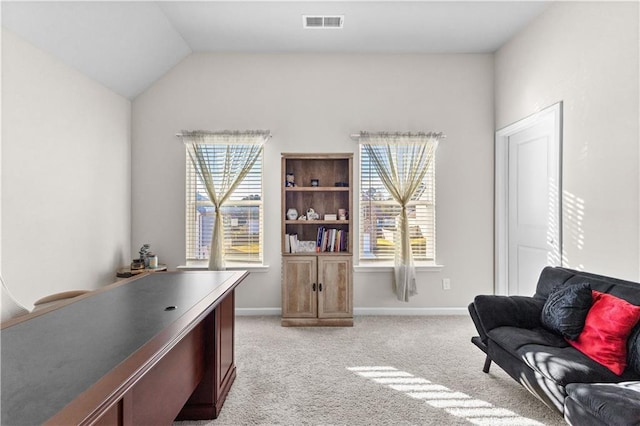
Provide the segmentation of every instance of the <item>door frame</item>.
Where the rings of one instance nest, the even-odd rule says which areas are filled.
[[[563,103],[561,101],[496,131],[495,142],[495,212],[494,216],[495,248],[494,256],[495,260],[494,270],[495,280],[494,293],[500,295],[508,295],[508,249],[509,237],[508,233],[509,201],[508,193],[509,175],[509,152],[508,141],[512,135],[535,125],[551,114],[554,120],[554,129],[558,142],[558,219],[558,237],[561,265],[562,263],[563,242],[562,217],[562,174],[563,166],[562,150],[563,142],[562,137]]]

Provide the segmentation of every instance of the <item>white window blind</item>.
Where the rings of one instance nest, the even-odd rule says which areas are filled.
[[[395,243],[398,238],[396,225],[401,208],[385,188],[365,149],[361,145],[360,150],[360,186],[359,255],[361,260],[392,260],[394,256]],[[432,161],[419,188],[414,195],[408,205],[407,209],[410,231],[411,246],[414,259],[430,261],[435,260],[435,161]]]
[[[261,155],[256,161],[252,169],[221,208],[224,216],[224,236],[225,260],[250,263],[263,263],[263,214],[262,169],[263,159]],[[188,155],[186,155],[186,260],[208,260],[215,214],[214,207],[208,196],[205,186],[197,175]],[[214,176],[214,181],[218,181],[224,170],[224,164],[225,152],[227,145],[219,144],[209,144],[207,148]]]

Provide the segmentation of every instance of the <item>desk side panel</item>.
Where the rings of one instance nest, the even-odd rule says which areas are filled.
[[[234,358],[235,293],[231,291],[221,302],[210,316],[205,320],[205,363],[206,367],[203,379],[189,399],[176,420],[200,420],[217,418],[236,375],[236,368]]]
[[[230,384],[227,385],[230,379],[230,375],[235,371],[234,354],[234,342],[235,308],[232,295],[230,295],[229,299],[220,304],[217,310],[218,329],[217,338],[218,343],[217,354],[219,361],[218,365],[219,369],[218,375],[219,379],[216,381],[218,398],[224,400]]]
[[[154,424],[162,424],[169,419],[175,419],[187,400],[203,377],[204,369],[204,325],[201,323],[193,330],[149,371],[132,389],[133,425]]]

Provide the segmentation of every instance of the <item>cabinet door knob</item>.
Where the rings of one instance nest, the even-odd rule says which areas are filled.
[[[320,291],[322,291],[322,284],[320,283],[318,284],[319,290]]]
[[[312,286],[312,291],[314,291],[315,293],[316,289],[316,283],[313,283]]]

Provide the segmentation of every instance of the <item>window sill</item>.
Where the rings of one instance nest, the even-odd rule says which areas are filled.
[[[370,272],[393,271],[394,267],[393,263],[387,262],[361,262],[360,264],[354,266],[354,272]],[[416,272],[440,272],[445,266],[432,263],[415,263]]]
[[[269,265],[250,263],[228,262],[225,266],[226,270],[247,270],[251,272],[268,272],[269,269]],[[203,271],[208,269],[208,262],[189,262],[185,265],[180,265],[175,269],[182,271]]]

